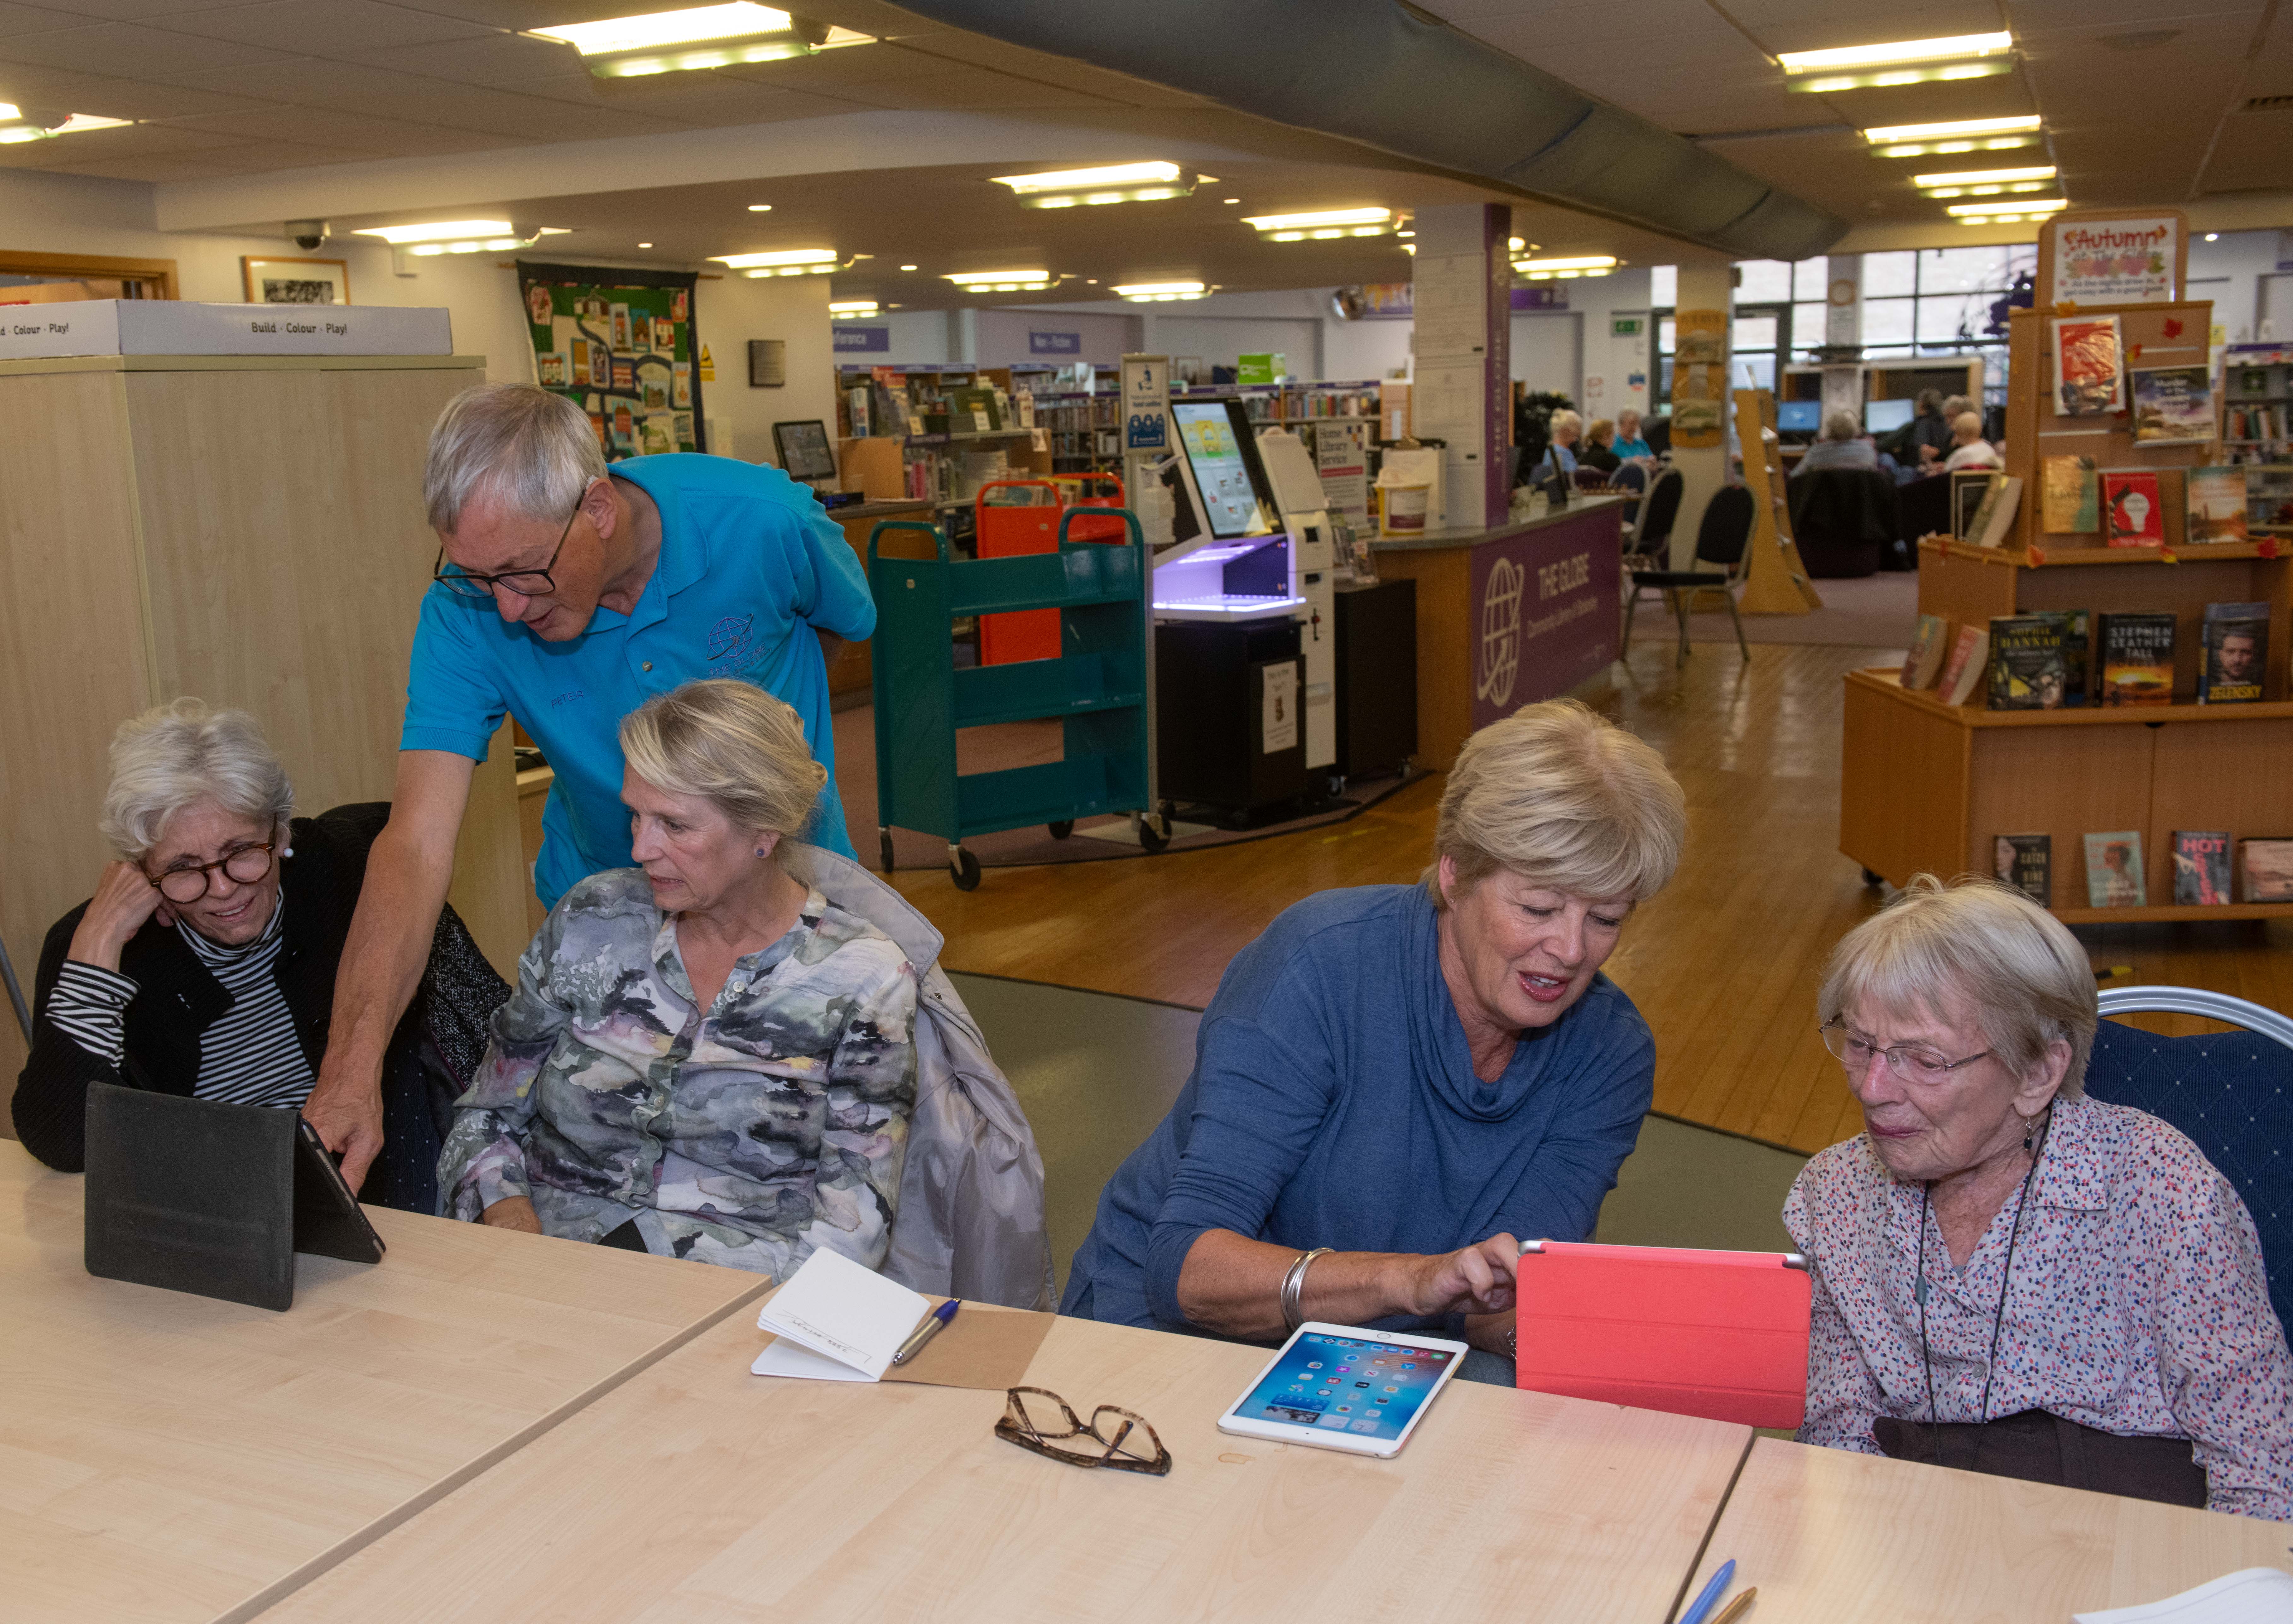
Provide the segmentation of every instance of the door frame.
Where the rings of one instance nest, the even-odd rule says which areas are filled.
[[[61,279],[77,278],[121,278],[155,283],[160,287],[157,297],[172,300],[179,298],[176,262],[172,259],[147,259],[77,255],[45,254],[0,250],[0,273],[51,275]]]

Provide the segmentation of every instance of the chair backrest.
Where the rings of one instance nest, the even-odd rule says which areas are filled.
[[[1675,525],[1684,487],[1683,477],[1678,470],[1667,469],[1657,475],[1644,505],[1643,514],[1633,540],[1633,552],[1654,554],[1666,545]]]
[[[1941,475],[1916,477],[1898,488],[1896,504],[1897,536],[1914,545],[1922,536],[1937,533],[1948,536],[1951,527],[1949,498],[1950,480]]]
[[[1697,562],[1720,564],[1732,570],[1743,558],[1753,528],[1755,513],[1754,495],[1746,486],[1729,485],[1714,493],[1701,518],[1694,556]]]
[[[1638,492],[1646,491],[1648,482],[1647,467],[1640,461],[1626,462],[1621,465],[1611,481],[1614,487]]]
[[[2282,1323],[2293,1324],[2293,1165],[2280,1152],[2293,1141],[2293,1019],[2240,999],[2197,989],[2144,986],[2105,990],[2099,997],[2103,1014],[2184,1013],[2232,1022],[2245,1030],[2169,1038],[2104,1019],[2100,1024],[2086,1079],[2086,1092],[2097,1100],[2142,1110],[2162,1119],[2190,1138],[2239,1192],[2257,1225],[2273,1305]]]

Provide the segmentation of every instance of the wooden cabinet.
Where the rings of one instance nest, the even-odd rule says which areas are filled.
[[[39,946],[51,923],[90,893],[109,852],[95,832],[111,731],[126,717],[184,693],[252,711],[286,764],[303,812],[391,796],[411,640],[436,545],[421,511],[420,478],[429,427],[448,399],[484,378],[481,357],[362,358],[119,357],[0,362],[0,929],[29,995]],[[514,775],[506,729],[477,776],[458,850],[452,900],[490,959],[508,975],[528,935]],[[12,1021],[0,1022],[0,1092],[11,1090],[24,1053]]]

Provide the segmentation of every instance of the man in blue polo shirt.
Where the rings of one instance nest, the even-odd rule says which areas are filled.
[[[417,985],[451,877],[454,848],[474,773],[506,711],[516,716],[555,769],[535,883],[546,906],[589,874],[633,864],[617,726],[645,698],[697,678],[731,676],[750,681],[795,708],[817,760],[830,769],[810,839],[827,849],[853,855],[836,785],[823,641],[869,637],[876,613],[858,558],[813,495],[778,470],[717,457],[677,455],[624,460],[608,471],[587,416],[566,399],[528,385],[485,385],[455,399],[433,429],[424,497],[442,550],[415,637],[391,820],[375,843],[338,975],[328,1049],[304,1111],[356,1187],[382,1142],[381,1060]]]

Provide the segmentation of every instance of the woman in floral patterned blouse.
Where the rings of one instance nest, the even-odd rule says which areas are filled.
[[[887,1251],[915,1089],[916,974],[890,938],[804,884],[793,837],[809,820],[823,777],[788,705],[742,682],[697,681],[650,700],[620,725],[636,868],[596,874],[567,892],[521,960],[518,991],[495,1017],[489,1056],[458,1110],[439,1169],[452,1214],[459,1218],[740,1267],[782,1279],[822,1246],[877,1268]]]
[[[2280,1519],[2293,1520],[2293,1360],[2269,1298],[2255,1225],[2238,1193],[2188,1139],[2157,1117],[2084,1097],[2081,1082],[2098,1022],[2094,980],[2086,952],[2060,921],[2020,893],[1983,880],[1948,886],[1923,875],[1887,909],[1848,935],[1835,952],[1819,1003],[1824,1035],[1863,1108],[1868,1131],[1817,1156],[1795,1180],[1783,1217],[1814,1270],[1814,1319],[1803,1442]]]

